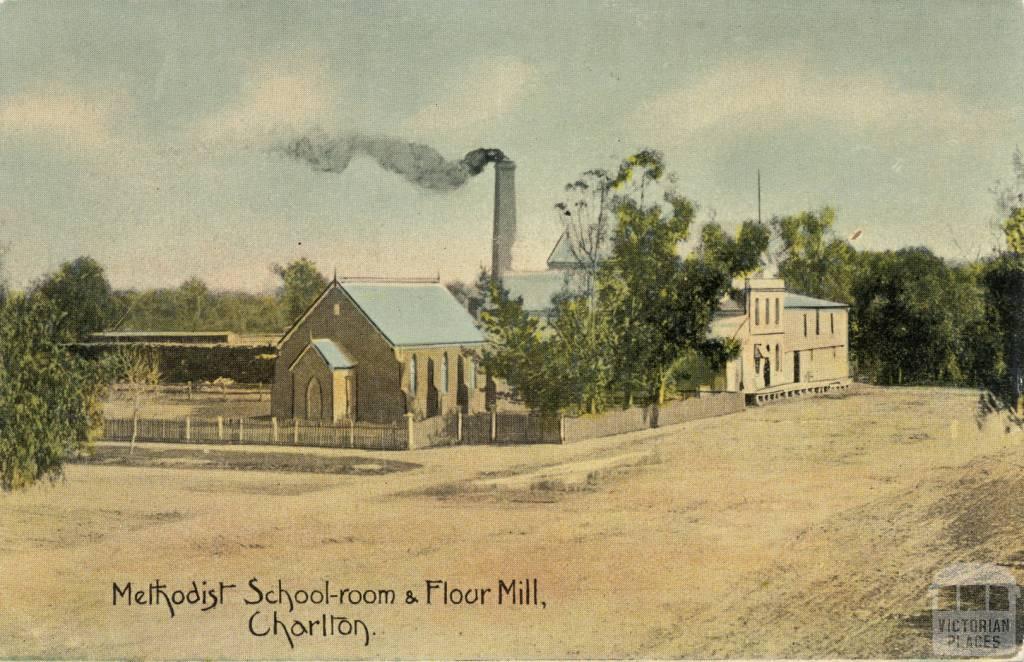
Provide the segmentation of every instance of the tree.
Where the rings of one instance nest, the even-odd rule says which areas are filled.
[[[101,401],[111,374],[108,366],[87,361],[70,353],[64,343],[70,339],[66,316],[47,297],[15,295],[0,310],[0,488],[7,490],[22,488],[44,478],[56,479],[62,474],[64,461],[86,448],[101,425]]]
[[[117,377],[119,382],[129,389],[133,404],[133,431],[128,454],[133,454],[138,432],[137,421],[144,401],[153,393],[155,386],[159,384],[161,375],[157,356],[135,348],[124,348],[110,357],[113,372]]]
[[[703,229],[701,246],[684,260],[679,254],[680,244],[688,238],[697,206],[674,190],[674,178],[667,174],[661,153],[646,149],[624,160],[613,183],[617,192],[612,204],[616,219],[610,254],[599,274],[599,298],[602,312],[609,315],[616,334],[614,353],[614,379],[627,405],[637,396],[649,403],[662,403],[682,358],[698,356],[718,362],[725,347],[707,337],[712,319],[734,276],[756,269],[768,244],[768,233],[762,225],[747,221],[735,238],[729,237],[716,224]]]
[[[681,363],[696,357],[716,366],[735,354],[736,345],[708,338],[712,318],[733,277],[759,267],[770,236],[765,226],[752,222],[745,223],[734,238],[717,226],[707,229],[700,248],[683,260],[680,253],[695,218],[696,205],[674,190],[674,178],[667,173],[661,153],[645,149],[624,159],[614,175],[594,169],[566,187],[570,200],[556,206],[565,224],[565,236],[576,268],[545,324],[525,313],[520,300],[512,300],[498,282],[480,281],[488,297],[481,318],[490,341],[482,362],[490,374],[508,382],[514,394],[532,408],[547,412],[570,410],[594,412],[615,404],[630,405],[637,399],[649,404],[662,402],[681,371]]]
[[[951,267],[924,247],[863,254],[863,269],[859,271],[853,289],[854,302],[850,313],[857,323],[856,333],[851,335],[851,349],[856,353],[860,370],[874,381],[893,384],[921,382],[968,383],[976,382],[977,362],[963,358],[978,348],[976,330],[985,325],[984,294],[969,270]]]
[[[808,211],[793,215],[773,218],[771,224],[780,246],[775,257],[778,267],[778,275],[785,280],[787,288],[800,293],[844,303],[852,303],[852,290],[856,267],[857,254],[850,243],[838,237],[834,232],[835,212],[829,206],[816,211]]]
[[[571,394],[565,389],[557,375],[558,366],[549,361],[552,355],[550,342],[542,337],[539,320],[523,310],[521,299],[512,299],[499,281],[482,271],[477,287],[487,295],[480,313],[480,320],[489,341],[482,351],[479,361],[489,377],[506,381],[511,389],[513,397],[522,401],[532,409],[546,413],[553,413],[561,410],[571,403]]]
[[[45,277],[33,287],[33,293],[47,297],[61,314],[60,326],[75,340],[82,340],[91,333],[101,331],[114,321],[115,304],[112,289],[106,278],[103,267],[91,257],[83,256],[61,265],[56,272]]]
[[[282,280],[282,285],[279,291],[279,298],[284,309],[284,313],[289,321],[293,321],[303,314],[324,290],[328,281],[318,270],[314,263],[306,258],[302,258],[283,266],[275,264],[272,269]]]

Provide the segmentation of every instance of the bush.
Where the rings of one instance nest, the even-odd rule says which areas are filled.
[[[60,331],[61,314],[45,297],[27,297],[18,295],[10,299],[0,311],[0,486],[4,491],[25,487],[43,478],[55,479],[61,476],[65,460],[87,448],[93,435],[99,431],[102,421],[100,403],[110,377],[109,370],[104,364],[88,361],[70,353],[64,344],[67,339],[66,331]]]

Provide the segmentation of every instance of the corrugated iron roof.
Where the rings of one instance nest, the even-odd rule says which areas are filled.
[[[382,282],[341,282],[340,286],[393,346],[406,346],[483,343],[485,339],[469,314],[443,285],[436,283]]]
[[[528,312],[544,312],[552,309],[552,298],[566,287],[566,280],[564,272],[556,270],[535,272],[514,272],[505,274],[502,278],[502,284],[508,291],[511,299],[522,298],[524,310]]]
[[[847,304],[811,297],[790,292],[786,292],[784,296],[784,304],[786,309],[793,308],[849,308]]]
[[[335,343],[329,339],[322,339],[311,339],[311,344],[317,351],[324,360],[330,369],[344,369],[356,367],[357,363],[352,357]]]

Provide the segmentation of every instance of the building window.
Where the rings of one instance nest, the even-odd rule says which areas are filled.
[[[340,316],[341,309],[340,308],[340,303],[335,303],[333,306],[333,315],[337,317],[338,316]]]
[[[409,372],[409,386],[411,394],[415,396],[417,392],[417,358],[414,354],[410,359]]]
[[[470,391],[475,391],[477,378],[475,361],[472,357],[467,359],[468,381],[468,387]]]
[[[830,313],[830,331],[831,335],[834,335],[835,333],[834,317],[834,313]]]
[[[770,313],[770,299],[765,299],[765,324],[771,324]]]
[[[442,368],[441,381],[442,379],[441,391],[447,394],[449,386],[449,360],[448,355],[446,352],[442,358]]]
[[[804,336],[807,337],[808,333],[808,323],[807,316],[806,312],[803,316],[803,326]]]
[[[816,335],[820,335],[820,310],[816,310],[816,316],[815,323]]]
[[[755,325],[760,325],[760,300],[755,298],[754,303]]]
[[[780,345],[776,343],[775,350],[775,357],[776,359],[775,364],[775,368],[777,372],[781,372],[782,368],[781,361],[781,356]]]
[[[777,324],[781,322],[780,309],[780,299],[776,297],[775,302],[775,319]]]

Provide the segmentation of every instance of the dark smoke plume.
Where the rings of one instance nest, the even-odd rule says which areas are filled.
[[[335,173],[344,172],[354,156],[361,155],[373,158],[386,170],[396,173],[411,182],[426,189],[438,191],[450,191],[461,187],[471,177],[479,174],[488,163],[507,159],[501,150],[480,148],[472,151],[459,161],[449,161],[432,147],[388,136],[351,134],[333,138],[323,133],[314,133],[288,142],[275,148],[293,158],[307,163],[316,170]]]

